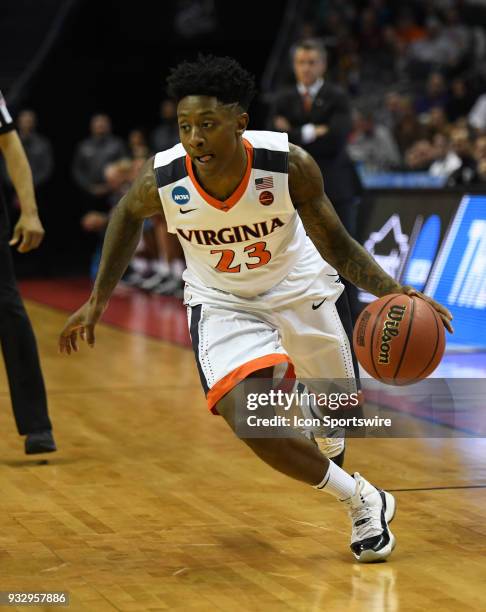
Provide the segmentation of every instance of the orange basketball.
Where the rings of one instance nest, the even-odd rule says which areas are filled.
[[[383,297],[369,304],[361,313],[354,327],[353,344],[358,361],[371,376],[388,384],[397,385],[411,384],[427,377],[435,370],[442,358],[445,348],[445,331],[443,323],[438,313],[425,300],[403,294],[392,294]]]

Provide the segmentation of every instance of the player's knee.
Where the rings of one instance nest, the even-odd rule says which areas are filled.
[[[240,385],[245,385],[244,381],[227,393],[224,397],[220,399],[215,407],[219,415],[221,415],[227,422],[234,431],[239,418],[247,416],[247,408],[243,400],[246,394],[241,392]],[[273,367],[268,367],[256,371],[247,376],[245,380],[253,378],[254,379],[271,380],[273,373]]]
[[[232,391],[224,397],[219,401],[215,407],[219,415],[223,417],[230,427],[234,430],[235,428],[235,423],[236,407]]]

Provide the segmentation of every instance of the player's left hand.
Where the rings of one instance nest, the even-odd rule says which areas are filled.
[[[428,302],[439,314],[442,320],[445,327],[451,334],[455,332],[451,324],[452,315],[448,309],[428,296],[410,286],[403,286],[403,292],[410,296],[415,296]]]
[[[37,213],[23,214],[22,213],[14,229],[12,238],[9,242],[9,245],[13,246],[19,244],[17,250],[22,253],[25,253],[37,248],[41,243],[45,233],[42,225]]]

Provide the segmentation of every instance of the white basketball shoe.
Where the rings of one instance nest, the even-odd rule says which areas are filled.
[[[390,493],[376,488],[357,473],[353,475],[357,483],[356,493],[350,498],[343,501],[348,507],[348,512],[352,521],[351,550],[358,561],[364,563],[383,561],[389,557],[395,546],[396,540],[388,526],[394,517],[396,505],[394,497]]]

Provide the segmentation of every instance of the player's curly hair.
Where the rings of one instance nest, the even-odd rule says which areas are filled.
[[[234,59],[230,57],[219,57],[199,54],[197,60],[193,62],[186,61],[173,68],[167,80],[169,95],[174,98],[177,102],[186,96],[193,95],[214,96],[223,104],[237,103],[242,109],[247,110],[256,92],[254,77],[247,71]]]

